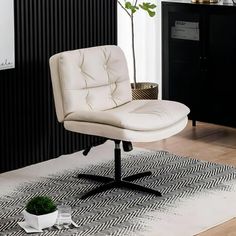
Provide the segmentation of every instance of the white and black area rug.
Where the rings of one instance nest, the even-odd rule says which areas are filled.
[[[108,176],[112,176],[114,171],[113,161],[107,161],[102,163],[68,171],[43,178],[35,182],[21,186],[9,196],[0,197],[0,235],[11,235],[18,236],[27,234],[17,226],[17,222],[23,220],[21,213],[27,201],[37,195],[49,195],[59,204],[69,204],[73,210],[73,219],[80,227],[76,229],[65,229],[60,231],[53,229],[45,230],[44,233],[34,235],[50,236],[54,235],[103,236],[113,235],[120,236],[146,235],[165,236],[190,236],[214,226],[236,216],[236,169],[231,166],[222,165],[179,156],[163,151],[158,152],[140,151],[126,154],[122,157],[123,176],[129,175],[151,169],[154,175],[137,180],[139,184],[157,189],[162,192],[163,197],[156,197],[150,194],[146,194],[124,189],[113,189],[83,200],[78,199],[81,194],[99,185],[98,183],[75,178],[78,173],[90,173]]]

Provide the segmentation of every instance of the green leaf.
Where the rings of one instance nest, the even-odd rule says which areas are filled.
[[[133,6],[131,10],[133,14],[134,13],[139,9],[137,6]]]
[[[149,10],[150,9],[155,9],[157,6],[154,4],[152,4],[148,3]]]
[[[127,9],[131,9],[132,5],[131,2],[125,2],[125,8]]]
[[[125,8],[131,11],[133,15],[138,9],[140,8],[136,6],[131,4],[131,2],[125,2]]]
[[[148,2],[144,2],[141,4],[139,4],[140,8],[141,8],[148,13],[150,17],[153,17],[155,15],[155,11],[152,10],[155,9],[157,6],[154,4],[152,4]]]
[[[149,9],[155,9],[156,7],[156,5],[154,4],[152,4],[148,2],[143,2],[142,4],[144,8]],[[141,5],[141,4],[140,3],[140,5]]]
[[[151,17],[155,16],[155,12],[151,11],[148,11],[149,16]]]

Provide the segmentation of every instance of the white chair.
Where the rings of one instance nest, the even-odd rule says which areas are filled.
[[[86,193],[81,198],[83,199],[94,194],[104,191],[111,188],[121,187],[153,194],[161,197],[161,192],[131,182],[145,176],[151,175],[150,171],[133,175],[128,177],[122,178],[121,169],[121,155],[120,142],[122,142],[124,151],[128,151],[132,150],[132,142],[148,142],[165,139],[180,132],[187,124],[188,107],[180,103],[176,102],[160,100],[132,100],[130,83],[126,60],[122,50],[117,46],[112,46],[108,45],[63,52],[55,55],[50,58],[50,64],[52,83],[57,116],[59,122],[63,122],[65,129],[74,132],[105,137],[115,142],[115,169],[114,178],[103,176],[98,176],[83,174],[78,175],[79,178],[84,178],[106,183]]]

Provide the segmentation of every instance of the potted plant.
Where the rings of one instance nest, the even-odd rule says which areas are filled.
[[[133,63],[134,79],[133,77],[134,83],[131,84],[132,89],[132,93],[133,99],[157,99],[158,97],[158,84],[154,83],[145,82],[139,83],[137,83],[136,78],[136,63],[135,48],[135,44],[134,23],[134,15],[139,9],[146,11],[149,16],[151,17],[155,16],[155,13],[156,5],[152,3],[148,2],[146,2],[138,3],[138,0],[134,0],[133,4],[129,1],[124,0],[124,4],[123,4],[118,0],[118,3],[125,12],[126,12],[130,19],[132,36],[132,51]]]
[[[27,224],[36,229],[40,230],[53,226],[56,222],[58,214],[57,208],[55,204],[52,199],[46,196],[38,196],[33,198],[27,203],[26,208],[23,212],[24,217]]]

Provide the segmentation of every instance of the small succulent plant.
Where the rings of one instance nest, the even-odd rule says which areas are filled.
[[[26,207],[26,211],[31,214],[38,215],[42,215],[54,212],[57,208],[56,204],[53,201],[50,197],[44,196],[38,196],[33,198],[27,203]]]

